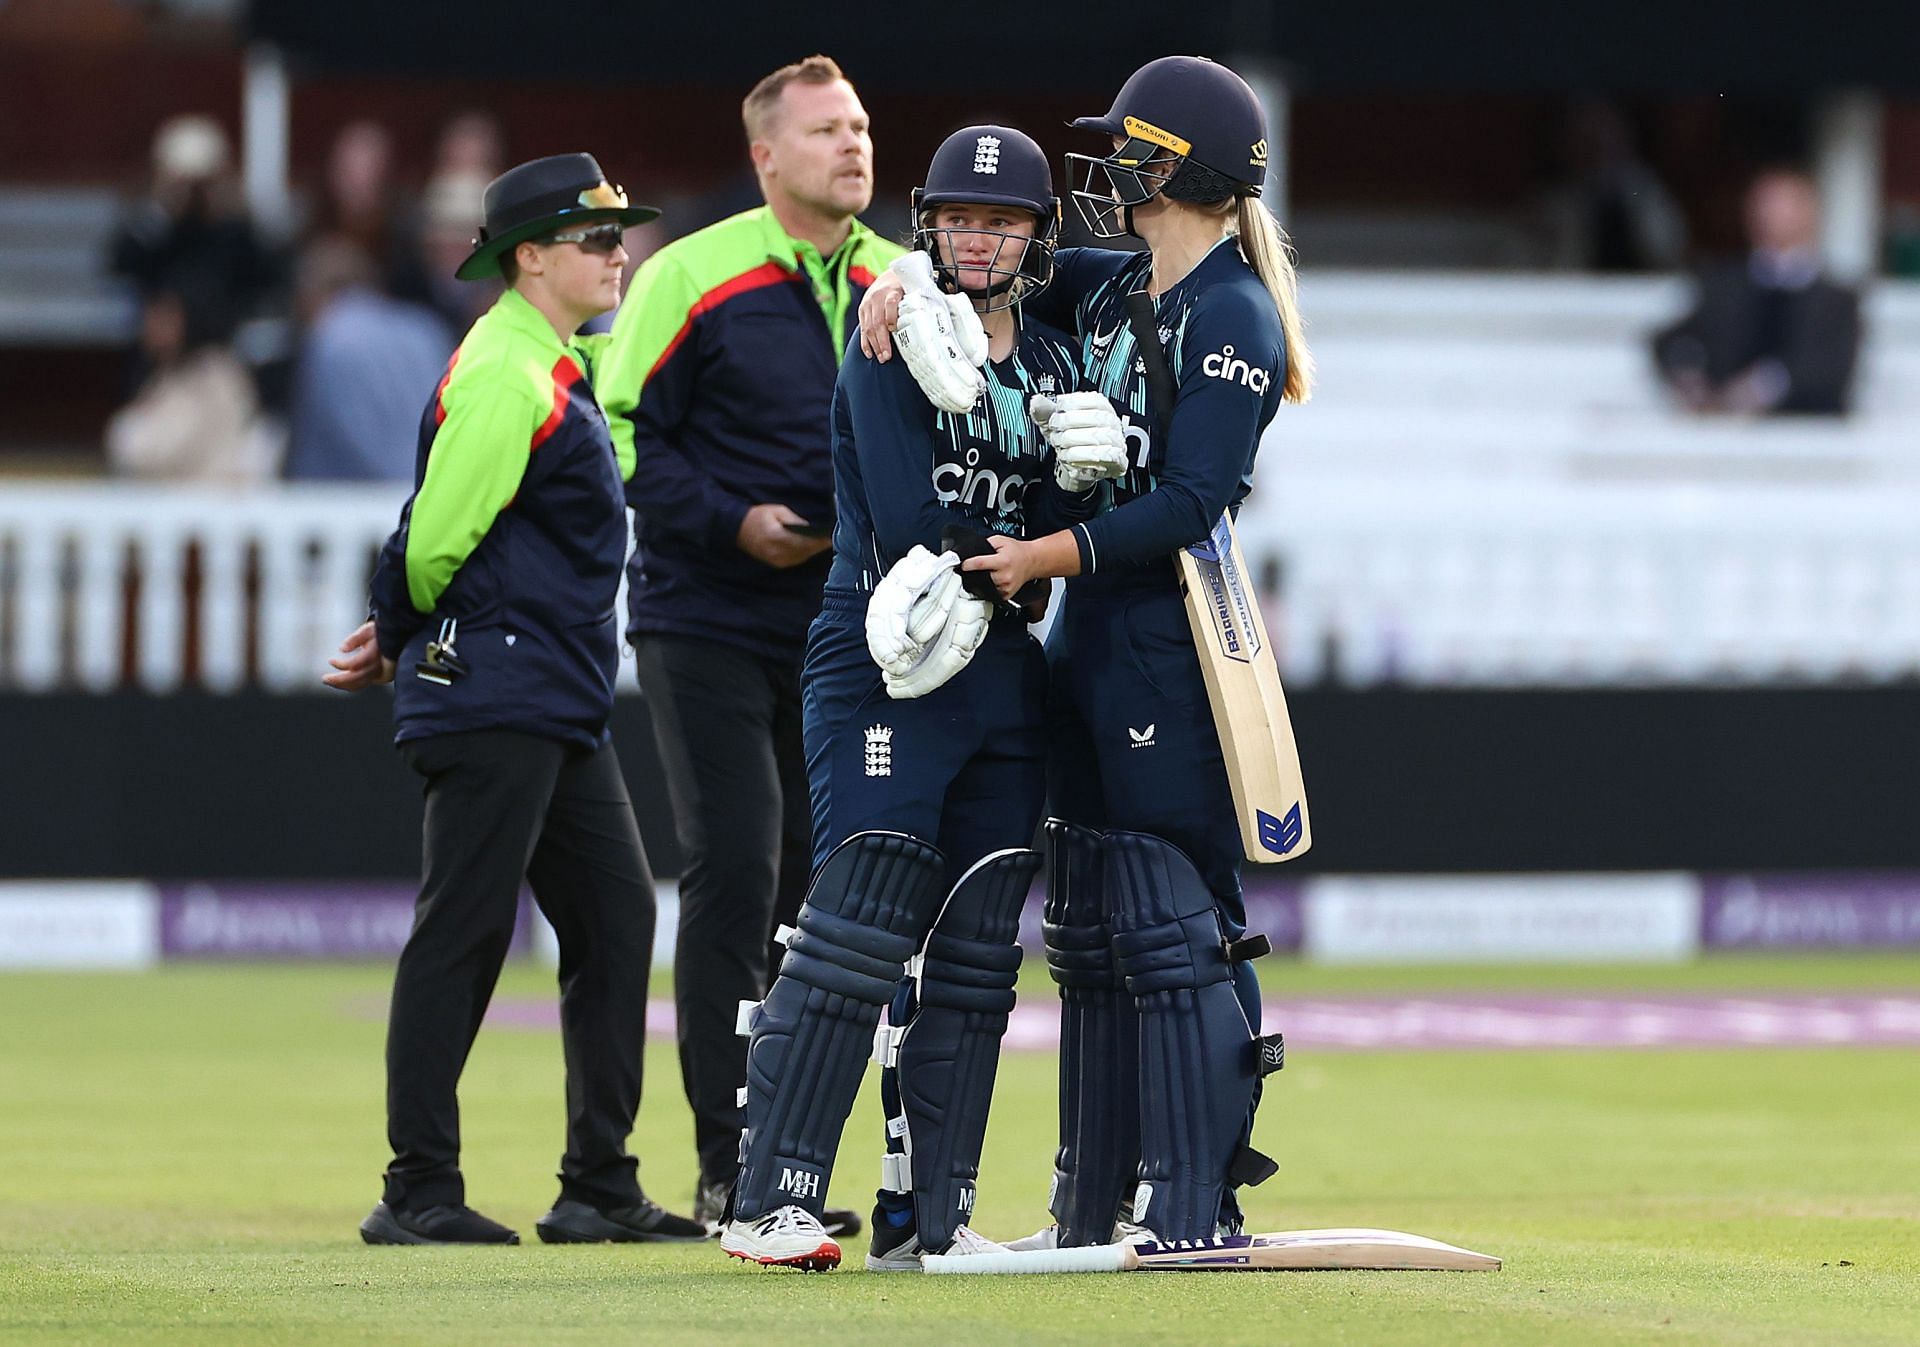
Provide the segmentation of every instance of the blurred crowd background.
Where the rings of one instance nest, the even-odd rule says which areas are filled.
[[[816,50],[840,61],[872,113],[878,185],[868,223],[898,237],[927,156],[953,126],[999,118],[1029,129],[1053,158],[1078,145],[1067,118],[1103,109],[1136,64],[1174,50],[1216,55],[1254,81],[1273,125],[1267,201],[1295,239],[1320,381],[1313,403],[1277,417],[1243,523],[1319,785],[1362,812],[1311,863],[1441,868],[1526,863],[1528,840],[1576,817],[1539,865],[1920,864],[1920,844],[1894,815],[1911,796],[1906,709],[1920,666],[1920,61],[1913,5],[1475,0],[1449,7],[1227,0],[1174,13],[1140,0],[1071,12],[993,0],[947,12],[873,6],[376,3],[372,0],[0,0],[0,709],[110,693],[263,692],[311,717],[356,715],[312,695],[327,647],[358,618],[369,558],[406,493],[420,413],[458,338],[495,292],[452,280],[492,174],[534,155],[584,149],[662,219],[627,236],[636,263],[667,240],[758,202],[737,110],[754,79]],[[1476,850],[1427,802],[1459,788],[1517,811]],[[1770,702],[1580,700],[1594,690],[1788,693]],[[1657,847],[1604,822],[1626,795],[1668,824]],[[157,832],[124,863],[135,874],[184,867]],[[0,853],[0,870],[46,868],[51,843]],[[1493,703],[1396,696],[1424,690],[1503,694]],[[47,745],[97,729],[83,709]],[[1794,782],[1827,814],[1809,823]],[[309,774],[326,755],[302,739]]]
[[[664,220],[628,239],[635,256],[755,200],[735,111],[764,41],[728,60],[706,52],[679,80],[621,76],[615,54],[587,55],[599,7],[577,6],[566,39],[590,66],[576,83],[555,79],[546,53],[518,80],[482,60],[467,74],[435,42],[489,22],[489,9],[424,6],[405,34],[302,40],[313,25],[292,6],[231,0],[5,0],[0,5],[0,65],[9,113],[0,136],[1,471],[234,483],[407,478],[422,387],[493,292],[449,275],[471,238],[485,181],[512,161],[577,145],[595,151],[637,198],[666,206]],[[1686,413],[1843,415],[1879,395],[1859,379],[1861,345],[1909,337],[1862,326],[1862,293],[1920,275],[1920,97],[1793,71],[1716,81],[1710,52],[1684,77],[1593,70],[1556,84],[1552,59],[1527,78],[1451,71],[1442,52],[1426,80],[1347,80],[1335,60],[1291,53],[1292,5],[1227,6],[1195,32],[1262,77],[1286,141],[1271,199],[1298,241],[1313,317],[1314,277],[1400,273],[1411,290],[1437,271],[1505,277],[1701,277],[1696,296],[1663,291],[1648,330],[1632,333],[1647,398]],[[1030,18],[975,81],[962,63],[921,79],[907,54],[840,54],[873,109],[880,182],[870,222],[899,233],[917,171],[948,124],[992,113],[1031,127],[1051,150],[1067,145],[1064,117],[1102,104],[1128,67],[1069,49]],[[1410,302],[1395,339],[1448,337]],[[1462,11],[1460,40],[1499,19],[1498,4]],[[1457,391],[1497,402],[1502,370]],[[828,50],[850,45],[827,23],[809,40]],[[1328,401],[1342,400],[1342,367],[1329,361]],[[1610,395],[1565,388],[1574,406]]]

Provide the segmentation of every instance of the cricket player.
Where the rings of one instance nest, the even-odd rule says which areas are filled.
[[[831,1269],[842,1253],[819,1220],[841,1131],[888,1004],[891,1024],[878,1035],[889,1141],[867,1267],[919,1271],[920,1253],[996,1248],[966,1228],[997,1063],[1019,963],[1017,915],[1041,858],[1028,848],[1044,805],[1044,655],[1026,628],[1032,613],[966,587],[957,567],[968,536],[1015,538],[1093,516],[1100,483],[1126,469],[1121,423],[1104,395],[1076,390],[1077,345],[1022,315],[1021,305],[1051,279],[1059,207],[1043,152],[1019,130],[982,124],[957,131],[942,144],[912,199],[915,253],[896,265],[939,280],[914,298],[940,312],[934,329],[970,352],[929,399],[903,364],[881,365],[851,345],[834,394],[832,432],[838,522],[822,611],[812,626],[802,677],[816,872],[777,980],[748,1020],[747,1123],[732,1216],[720,1239],[728,1255],[764,1264]],[[903,987],[902,974],[918,951],[917,975]]]
[[[1081,338],[1081,374],[1109,397],[1124,420],[1132,457],[1105,513],[1043,537],[993,539],[994,555],[965,561],[1010,595],[1039,577],[1069,576],[1066,605],[1050,637],[1053,826],[1050,835],[1047,955],[1063,997],[1061,1143],[1051,1208],[1057,1221],[1037,1243],[1098,1244],[1136,1228],[1165,1240],[1207,1237],[1239,1223],[1235,1187],[1267,1178],[1276,1166],[1248,1146],[1262,1065],[1258,982],[1248,960],[1265,945],[1246,936],[1240,877],[1242,850],[1227,776],[1172,560],[1246,495],[1261,434],[1282,401],[1304,401],[1312,382],[1287,244],[1258,198],[1268,155],[1264,115],[1250,87],[1228,68],[1198,57],[1161,57],[1128,78],[1107,114],[1073,123],[1111,138],[1109,155],[1068,154],[1077,210],[1096,236],[1143,238],[1149,252],[1061,249],[1054,283],[1033,311]],[[863,307],[863,341],[883,352],[896,288],[876,285]],[[1148,359],[1167,361],[1178,390],[1167,407],[1149,404]],[[1151,298],[1153,352],[1138,343],[1126,300],[1137,291]],[[907,353],[939,349],[911,329],[925,320],[903,308],[898,342]]]
[[[466,1205],[456,1087],[511,942],[523,879],[557,933],[568,1118],[558,1201],[535,1228],[551,1244],[703,1239],[705,1228],[646,1199],[626,1148],[641,1092],[646,1003],[655,916],[653,883],[608,727],[618,655],[617,595],[625,548],[623,481],[633,460],[616,452],[592,384],[601,339],[575,336],[583,323],[617,304],[626,257],[621,231],[659,213],[630,203],[589,154],[563,154],[526,162],[495,179],[484,192],[484,226],[458,278],[504,277],[507,291],[469,330],[422,413],[413,493],[380,555],[371,586],[372,619],[348,637],[324,682],[347,691],[395,680],[396,743],[425,781],[424,874],[413,926],[395,974],[386,1050],[388,1135],[393,1151],[381,1200],[360,1227],[368,1244],[515,1244],[517,1234]]]

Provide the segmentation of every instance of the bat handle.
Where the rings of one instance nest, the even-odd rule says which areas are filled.
[[[1138,1259],[1131,1244],[1117,1244],[1072,1248],[958,1255],[925,1255],[922,1259],[923,1271],[936,1274],[977,1274],[996,1275],[1062,1273],[1103,1273],[1127,1271],[1138,1267]]]

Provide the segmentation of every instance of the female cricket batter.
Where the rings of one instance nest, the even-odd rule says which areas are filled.
[[[993,539],[994,554],[965,562],[1008,594],[1040,577],[1069,576],[1066,607],[1050,638],[1053,808],[1073,826],[1050,824],[1048,957],[1062,990],[1062,1127],[1052,1208],[1057,1225],[1036,1240],[1072,1245],[1111,1239],[1116,1213],[1163,1239],[1202,1238],[1239,1223],[1234,1187],[1270,1176],[1275,1166],[1247,1146],[1260,1073],[1258,983],[1247,959],[1265,942],[1242,942],[1241,846],[1223,760],[1171,560],[1245,497],[1261,434],[1282,401],[1305,401],[1312,381],[1287,245],[1258,198],[1267,158],[1264,117],[1254,92],[1231,70],[1199,57],[1165,57],[1145,65],[1126,81],[1108,114],[1073,123],[1112,137],[1112,154],[1066,156],[1085,176],[1073,199],[1089,229],[1103,237],[1137,234],[1151,251],[1060,250],[1055,282],[1034,312],[1081,337],[1082,375],[1113,400],[1126,422],[1133,460],[1112,491],[1112,509],[1043,537]],[[1136,344],[1126,299],[1138,291],[1152,299],[1152,332],[1178,388],[1170,407],[1148,404],[1148,350]],[[882,350],[894,295],[883,285],[863,303],[863,343]]]
[[[1043,152],[1016,129],[974,125],[946,139],[913,197],[915,258],[930,262],[945,294],[926,293],[949,328],[984,327],[985,381],[942,392],[948,411],[932,405],[906,370],[848,352],[833,399],[832,448],[836,482],[835,557],[802,668],[805,738],[814,814],[815,878],[774,986],[751,1016],[742,1165],[721,1247],[732,1257],[823,1270],[842,1257],[818,1221],[841,1131],[872,1048],[881,1007],[892,1003],[891,1025],[880,1037],[889,1144],[868,1267],[918,1271],[920,1252],[992,1247],[966,1228],[997,1060],[1019,962],[1017,915],[1041,858],[1028,848],[1043,807],[1045,660],[1020,607],[963,588],[959,551],[987,551],[984,537],[1014,538],[1092,517],[1096,482],[1126,469],[1121,424],[1101,393],[1074,393],[1077,348],[1067,337],[1020,318],[1020,303],[1050,280],[1059,209]],[[915,951],[921,951],[912,983],[900,981]]]

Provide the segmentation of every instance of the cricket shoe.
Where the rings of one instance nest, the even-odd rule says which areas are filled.
[[[696,1188],[692,1219],[707,1228],[709,1238],[717,1236],[725,1224],[732,1187],[732,1179],[700,1179]],[[827,1234],[837,1239],[858,1235],[864,1227],[862,1219],[854,1210],[827,1208],[821,1214],[821,1223]]]
[[[611,1209],[598,1208],[576,1200],[561,1200],[535,1224],[541,1242],[552,1244],[674,1242],[700,1242],[710,1237],[705,1226],[665,1210],[642,1195],[637,1204]]]
[[[359,1226],[363,1241],[370,1245],[519,1244],[519,1237],[516,1232],[463,1205],[438,1205],[416,1212],[381,1201]]]
[[[692,1217],[706,1229],[709,1238],[717,1237],[725,1223],[732,1186],[731,1179],[702,1180],[696,1186]]]
[[[1004,1247],[1011,1251],[1050,1251],[1059,1248],[1059,1228],[1057,1224],[1050,1224],[1035,1233],[1006,1243]]]
[[[866,1269],[871,1272],[924,1272],[921,1259],[925,1251],[920,1244],[917,1234],[909,1230],[901,1242],[882,1252],[870,1251],[865,1258]],[[944,1252],[948,1257],[1005,1252],[1011,1247],[992,1241],[962,1224],[956,1231],[952,1241]]]
[[[827,1271],[837,1267],[843,1254],[839,1245],[830,1237],[819,1220],[801,1207],[788,1205],[754,1218],[735,1218],[722,1228],[719,1245],[728,1256],[768,1266],[791,1267],[806,1271]]]

